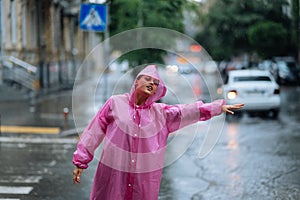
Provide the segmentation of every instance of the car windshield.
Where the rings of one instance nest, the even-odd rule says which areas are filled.
[[[238,77],[234,77],[234,82],[238,82],[249,81],[271,81],[270,77],[266,76],[236,76]]]
[[[279,63],[278,61],[278,66],[279,70],[285,71],[288,72],[289,70],[289,69],[286,62],[280,61]]]
[[[287,64],[288,68],[292,69],[292,70],[297,68],[297,66],[295,62],[287,62]]]

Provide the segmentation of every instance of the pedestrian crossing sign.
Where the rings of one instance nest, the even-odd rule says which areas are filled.
[[[80,22],[80,27],[82,30],[91,31],[98,31],[100,32],[105,30],[106,28],[107,22],[106,17],[107,19],[106,6],[107,5],[101,4],[81,4],[80,15],[79,24]]]

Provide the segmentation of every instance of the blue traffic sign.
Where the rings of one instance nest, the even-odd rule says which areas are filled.
[[[80,22],[80,27],[82,30],[91,31],[103,31],[106,29],[107,21],[106,5],[102,4],[81,4],[80,15],[79,24]]]

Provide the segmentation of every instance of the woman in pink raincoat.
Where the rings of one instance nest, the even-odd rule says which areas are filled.
[[[214,116],[219,115],[223,112],[233,113],[230,109],[238,109],[243,107],[243,104],[229,105],[225,105],[225,100],[217,100],[211,103],[204,104],[200,101],[189,104],[169,105],[162,103],[155,103],[166,94],[166,88],[159,76],[155,65],[149,65],[139,73],[129,94],[111,96],[94,117],[83,133],[77,146],[77,150],[74,152],[73,163],[76,166],[73,172],[73,179],[74,183],[79,182],[82,171],[88,167],[88,163],[93,159],[95,149],[103,142],[103,150],[95,176],[90,198],[92,200],[157,200],[158,198],[167,141],[169,134],[190,124],[209,119]]]

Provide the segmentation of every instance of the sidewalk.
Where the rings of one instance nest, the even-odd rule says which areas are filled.
[[[20,90],[4,85],[0,85],[0,131],[0,136],[19,136],[27,136],[34,137],[38,136],[45,137],[55,137],[78,136],[77,130],[75,130],[75,127],[72,114],[72,90],[61,90],[53,91],[39,95],[36,99],[30,99],[26,91]],[[67,114],[66,110],[70,111]]]
[[[104,102],[108,94],[111,94],[114,90],[115,84],[118,83],[118,92],[128,91],[128,79],[124,79],[120,80],[120,74],[113,73],[104,80],[108,81],[106,84],[97,82],[100,76],[96,75],[77,85],[76,90],[70,89],[62,89],[43,92],[34,99],[29,98],[26,92],[14,90],[5,85],[0,85],[0,114],[1,136],[27,136],[34,137],[38,136],[43,137],[77,137],[84,129],[97,110]],[[77,98],[72,99],[73,91],[75,91],[75,97]],[[73,114],[77,116],[74,120]]]
[[[0,85],[0,102],[7,101],[16,101],[25,100],[29,98],[28,93],[24,90],[16,88],[12,86],[11,87],[6,85],[5,83],[1,84]]]

